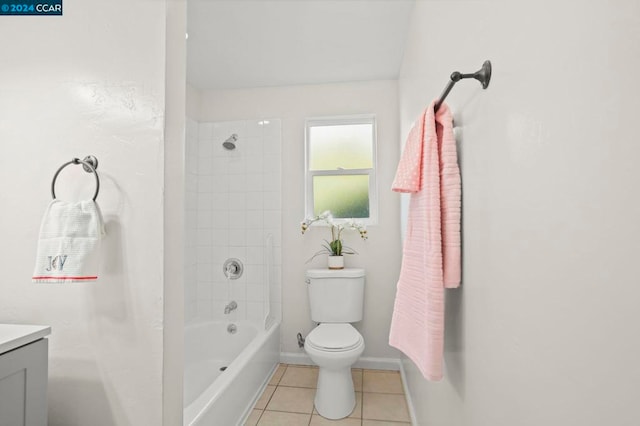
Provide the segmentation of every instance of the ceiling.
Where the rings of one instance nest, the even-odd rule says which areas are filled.
[[[220,89],[359,81],[397,78],[399,71],[408,24],[416,0],[188,0],[188,46],[187,79],[192,86],[201,89]]]

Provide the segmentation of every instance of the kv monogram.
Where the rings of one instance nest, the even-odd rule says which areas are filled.
[[[48,256],[48,258],[49,264],[45,271],[53,271],[51,270],[58,271],[62,271],[68,256],[66,255],[58,255],[56,256]]]

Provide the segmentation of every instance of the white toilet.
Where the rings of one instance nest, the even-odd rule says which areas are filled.
[[[319,374],[315,399],[315,407],[320,415],[329,419],[339,419],[349,416],[356,405],[355,394],[351,372],[351,367],[361,355],[365,347],[363,336],[349,323],[361,321],[363,316],[365,269],[350,268],[341,270],[319,269],[308,270],[306,274],[312,321],[321,323],[306,336],[304,348],[312,361],[319,366]]]

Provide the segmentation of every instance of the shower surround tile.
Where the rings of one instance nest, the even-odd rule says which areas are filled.
[[[281,231],[281,122],[277,118],[222,122],[197,122],[188,119],[185,155],[185,169],[188,173],[186,188],[188,203],[186,210],[187,223],[185,257],[196,260],[187,276],[196,277],[194,283],[187,283],[189,299],[185,299],[185,319],[220,320],[243,320],[262,321],[267,312],[276,319],[281,320],[281,293],[280,274],[271,273],[272,288],[256,288],[267,284],[266,272],[280,269]],[[224,275],[221,264],[229,257],[238,258],[244,264],[246,277],[229,282]],[[232,318],[221,313],[220,307],[229,302],[232,297],[239,305]],[[226,150],[221,144],[235,134],[237,134],[236,149]],[[272,235],[273,251],[272,256],[266,256],[267,235]],[[265,259],[274,259],[276,263],[265,268]]]

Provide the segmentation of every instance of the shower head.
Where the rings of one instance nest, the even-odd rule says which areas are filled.
[[[234,133],[228,138],[222,144],[225,149],[229,150],[233,150],[237,147],[235,143],[238,139],[238,135]]]

